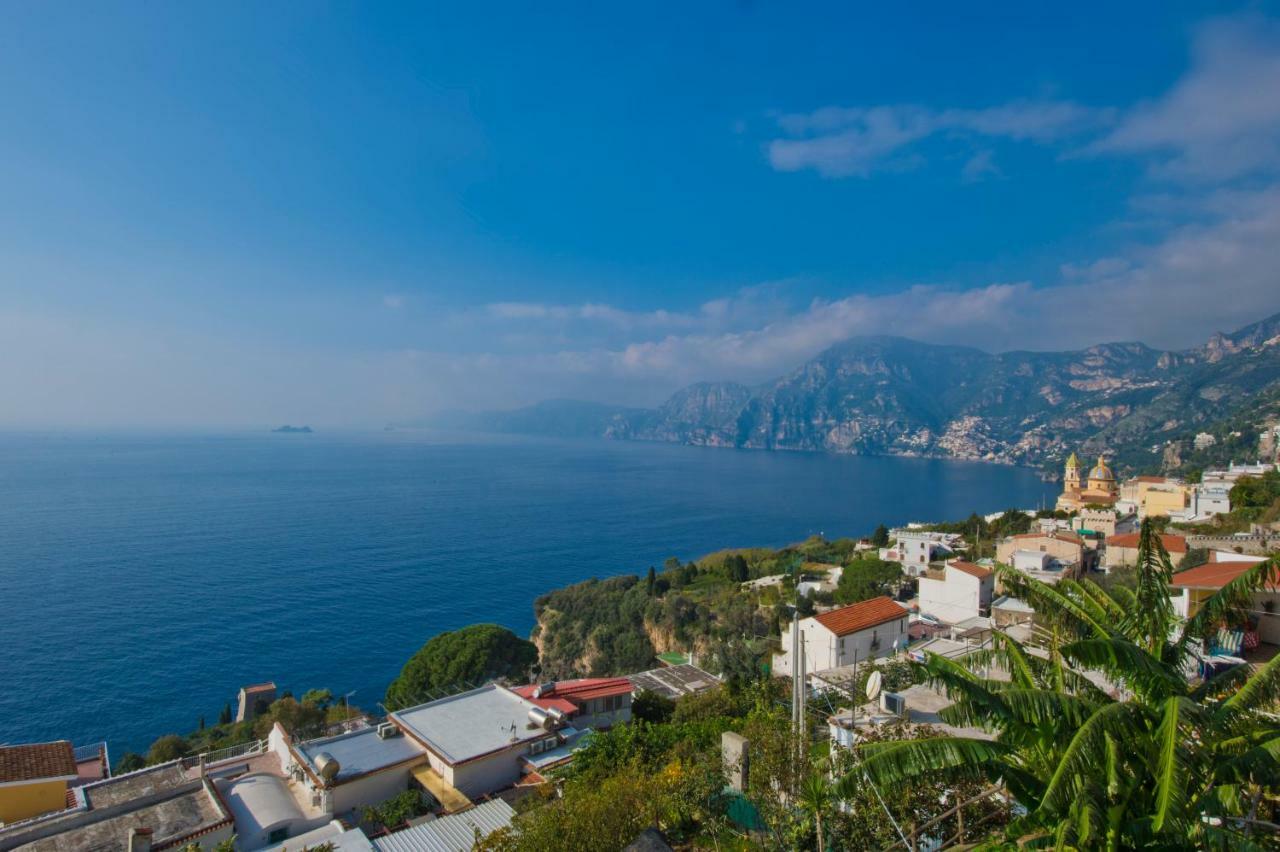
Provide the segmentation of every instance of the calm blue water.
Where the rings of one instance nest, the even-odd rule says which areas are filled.
[[[782,545],[818,532],[834,536],[867,533],[878,522],[949,518],[1038,502],[1048,489],[1031,471],[970,463],[738,451],[634,443],[452,438],[398,432],[342,435],[238,435],[207,437],[0,436],[0,743],[65,738],[79,743],[106,738],[115,754],[144,748],[157,735],[191,730],[201,714],[212,720],[241,684],[271,679],[296,692],[323,685],[371,707],[404,662],[430,635],[474,622],[494,621],[526,635],[533,625],[532,601],[548,589],[584,579],[640,571],[672,554],[686,560],[725,546]]]

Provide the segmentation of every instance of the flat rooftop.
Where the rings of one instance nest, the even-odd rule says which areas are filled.
[[[530,729],[528,713],[537,706],[501,686],[490,684],[480,688],[392,713],[391,718],[413,736],[420,740],[449,763],[454,764],[509,747],[518,742],[537,739],[548,735],[542,728]]]
[[[51,818],[16,825],[7,830],[0,829],[0,850],[20,849],[24,852],[123,852],[127,850],[129,829],[141,826],[152,828],[154,844],[178,840],[200,831],[230,824],[231,817],[204,781],[187,779],[177,764],[168,764],[82,787],[89,809],[63,812]]]
[[[720,684],[719,678],[689,663],[655,669],[627,676],[635,691],[648,690],[673,700],[682,696],[712,689]]]
[[[295,744],[294,748],[308,763],[311,769],[318,774],[316,760],[321,753],[329,753],[338,763],[340,768],[335,781],[340,782],[374,772],[420,757],[425,757],[426,752],[419,744],[403,734],[385,739],[378,738],[376,728],[366,728],[357,731]]]

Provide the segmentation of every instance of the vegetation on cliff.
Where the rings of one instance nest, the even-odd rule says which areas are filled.
[[[829,541],[816,537],[782,549],[756,548],[720,551],[687,563],[669,557],[660,572],[652,568],[646,577],[629,575],[602,580],[592,579],[539,596],[534,606],[538,624],[534,631],[544,675],[555,678],[624,674],[652,667],[655,654],[670,651],[695,652],[701,663],[717,671],[744,675],[759,664],[776,643],[782,621],[788,619],[796,582],[806,578],[823,579],[826,574],[812,573],[836,565],[854,567],[847,581],[833,592],[819,595],[821,602],[849,602],[880,593],[901,578],[899,569],[873,559],[863,561],[852,539]],[[744,581],[777,578],[770,582],[743,587]]]
[[[538,651],[534,644],[517,636],[506,628],[492,624],[480,624],[437,634],[407,661],[399,676],[388,687],[384,703],[390,711],[430,700],[438,691],[450,691],[466,685],[478,685],[493,679],[508,679],[524,682],[534,673],[538,660]]]

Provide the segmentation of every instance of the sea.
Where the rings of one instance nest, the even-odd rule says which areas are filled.
[[[158,435],[0,434],[0,744],[67,739],[78,745],[106,739],[115,758],[164,734],[193,731],[201,717],[212,723],[241,685],[270,680],[296,694],[320,686],[372,709],[403,664],[430,636],[473,623],[495,622],[526,636],[534,625],[533,600],[549,590],[578,581],[644,571],[673,555],[685,561],[727,546],[782,546],[816,534],[830,537],[868,535],[877,524],[958,518],[1051,500],[1050,487],[1028,469],[969,462],[700,448],[660,444],[389,431],[364,433]]]

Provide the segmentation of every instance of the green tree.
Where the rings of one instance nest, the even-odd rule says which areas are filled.
[[[408,820],[426,813],[430,810],[428,802],[421,790],[411,789],[402,792],[378,805],[364,807],[361,815],[364,822],[371,825],[380,825],[392,829],[405,824]]]
[[[872,557],[858,560],[843,568],[835,593],[835,600],[839,603],[846,604],[860,602],[889,592],[893,584],[903,580],[902,568],[898,564]]]
[[[740,554],[734,554],[728,561],[730,579],[735,582],[741,583],[746,581],[750,578],[750,573],[748,565],[744,557]]]
[[[188,755],[191,750],[188,740],[181,736],[174,734],[160,736],[151,745],[147,754],[146,765],[154,765],[171,761]]]
[[[292,697],[284,697],[270,704],[265,712],[258,716],[253,723],[253,729],[258,738],[267,736],[277,721],[292,735],[302,738],[307,738],[322,735],[326,724],[326,711],[314,703],[300,702]]]
[[[648,690],[642,690],[632,698],[631,712],[633,720],[656,724],[669,722],[675,709],[676,702],[658,693]]]
[[[121,755],[115,769],[115,774],[122,774],[135,771],[144,768],[147,764],[146,758],[134,752],[128,751]]]
[[[312,689],[303,694],[301,701],[304,704],[309,704],[326,710],[333,702],[334,698],[331,690],[324,688],[322,689]]]
[[[877,547],[887,547],[889,543],[889,529],[883,524],[879,524],[873,532],[871,539],[871,543]]]
[[[233,719],[233,716],[231,706],[229,702],[227,702],[219,715],[218,724],[221,725],[227,725],[231,723]]]
[[[517,636],[508,629],[492,624],[481,624],[439,634],[427,642],[404,666],[401,673],[388,688],[384,702],[389,709],[398,709],[428,700],[434,691],[501,678],[523,680],[537,661],[538,653],[534,644]]]
[[[1092,582],[1066,579],[1051,587],[1003,566],[996,568],[1006,589],[1036,607],[1038,625],[1049,638],[1044,649],[1035,652],[1002,632],[993,632],[993,646],[956,661],[929,654],[923,674],[955,701],[940,714],[949,725],[982,727],[995,735],[994,741],[949,735],[901,743],[874,743],[858,747],[866,772],[883,789],[917,778],[980,778],[1003,784],[1025,813],[1009,824],[1007,841],[1046,843],[1063,848],[1244,848],[1249,844],[1240,820],[1257,812],[1280,777],[1280,723],[1267,713],[1280,693],[1280,656],[1256,670],[1244,665],[1203,683],[1189,682],[1184,672],[1221,624],[1239,624],[1255,592],[1280,578],[1280,559],[1272,558],[1243,573],[1201,604],[1194,617],[1179,620],[1170,598],[1171,565],[1151,522],[1143,522],[1135,587],[1104,590]],[[984,674],[993,664],[1008,672],[1009,680],[990,680]],[[841,790],[851,793],[862,780],[856,772],[841,781]],[[1086,674],[1103,677],[1112,690],[1100,689]]]
[[[649,566],[646,578],[646,591],[648,596],[652,597],[655,593],[656,579],[656,572],[654,566]]]

